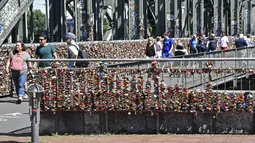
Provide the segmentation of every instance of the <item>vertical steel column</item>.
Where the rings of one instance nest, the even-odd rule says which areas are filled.
[[[63,16],[61,11],[63,11],[63,8],[61,4],[63,3],[62,1],[52,0],[49,1],[50,5],[50,22],[51,28],[50,26],[51,30],[51,42],[60,42],[62,39],[63,32],[62,29],[63,20]]]
[[[222,5],[223,9],[222,12],[223,10],[223,18],[224,24],[222,24],[223,28],[222,26],[222,31],[223,31],[225,35],[230,35],[229,30],[229,22],[228,22],[230,17],[229,16],[229,7],[230,5],[229,0],[224,0],[223,3],[223,7]]]
[[[122,0],[112,0],[116,2],[112,2],[115,3],[114,8],[115,6],[114,11],[114,24],[115,22],[113,29],[115,29],[113,33],[113,39],[116,40],[123,40],[124,38],[124,8],[125,2]]]
[[[159,35],[160,31],[160,18],[161,20],[160,13],[160,4],[161,0],[156,0],[155,3],[155,16],[156,18],[155,23],[156,31],[156,35]]]
[[[199,0],[199,5],[200,9],[199,13],[200,11],[199,18],[199,31],[200,33],[204,33],[204,10],[205,12],[204,5],[204,0]]]
[[[204,9],[203,14],[204,12],[204,20],[203,18],[204,24],[204,34],[208,35],[209,31],[208,28],[209,30],[208,26],[208,22],[210,17],[208,15],[209,8],[208,5],[208,1],[204,0],[203,0],[204,2],[204,6],[203,4]]]
[[[238,33],[244,33],[243,24],[243,17],[245,17],[244,10],[243,12],[244,9],[242,0],[238,0],[237,3],[237,8],[238,12],[237,10],[238,16],[237,14],[238,28]]]
[[[174,18],[174,22],[172,26],[173,26],[172,28],[174,29],[173,36],[176,37],[181,37],[182,35],[182,13],[181,9],[182,5],[182,1],[178,0],[173,0],[173,6],[174,6],[173,8],[174,12],[173,10]]]
[[[88,39],[86,40],[90,41],[94,41],[94,31],[93,33],[94,27],[94,14],[92,8],[92,0],[87,0],[86,7],[87,11],[86,11],[87,13],[86,24],[85,24],[87,28],[87,33],[88,35],[87,34]]]
[[[175,14],[175,3],[174,5],[175,1],[176,0],[171,0],[170,5],[170,17],[171,21],[170,34],[171,37],[175,37],[175,23],[176,19]]]
[[[76,41],[80,41],[80,38],[78,38],[79,36],[78,35],[78,31],[77,27],[79,26],[77,26],[78,22],[77,9],[77,0],[73,0],[74,10],[73,14],[74,13],[73,19],[74,25],[74,31],[73,31],[76,36]]]
[[[30,6],[30,28],[29,39],[30,41],[34,41],[34,25],[33,21],[34,17],[33,10],[33,2]]]
[[[63,42],[64,40],[64,34],[66,34],[66,0],[60,0],[60,28],[61,26],[60,33],[60,41]]]
[[[178,37],[183,37],[182,34],[183,36],[183,31],[182,26],[183,28],[182,24],[183,26],[182,21],[182,13],[183,15],[182,8],[182,0],[178,0],[177,6],[178,6],[177,10],[178,8],[178,21],[179,19],[178,23],[179,21],[178,33]]]
[[[255,33],[255,0],[251,0],[251,26],[252,24],[251,29],[251,34],[254,35]]]
[[[199,19],[200,21],[199,14],[200,10],[198,0],[193,0],[192,3],[192,17],[193,21],[192,19],[193,23],[193,29],[192,33],[195,34],[200,33],[198,32],[199,26],[198,28],[199,24]]]
[[[86,23],[87,19],[86,18],[87,11],[85,6],[86,6],[85,0],[79,0],[79,1],[77,0],[77,5],[75,5],[77,8],[77,30],[76,28],[77,32],[77,41],[86,41],[87,39],[87,34],[88,36],[87,32],[88,34],[86,27],[87,24]],[[79,6],[79,7],[76,6],[80,5]]]
[[[103,39],[103,36],[101,31],[102,31],[101,21],[103,17],[101,15],[103,3],[104,0],[96,0],[93,5],[93,12],[95,13],[94,16],[95,22],[94,20],[95,24],[94,29],[94,34],[95,40],[99,41]]]
[[[221,0],[219,1],[220,5],[220,8],[219,6],[220,12],[221,12],[219,16],[220,16],[220,23],[221,21],[220,28],[220,33],[224,33],[225,29],[224,24],[225,26],[224,12],[224,2],[225,1]]]
[[[159,36],[163,35],[166,30],[166,26],[165,25],[166,23],[162,21],[167,21],[167,17],[165,15],[165,10],[166,12],[165,7],[166,9],[165,4],[166,3],[165,0],[158,0],[156,1],[155,2],[155,8],[156,24],[156,32],[157,36]]]
[[[112,6],[113,20],[112,36],[112,40],[115,40],[116,39],[118,22],[117,21],[118,17],[117,19],[117,10],[116,10],[118,2],[117,0],[112,0]]]
[[[192,28],[191,22],[192,18],[191,13],[192,15],[191,11],[192,13],[191,8],[192,10],[192,5],[190,5],[190,0],[186,0],[185,4],[187,13],[187,19],[186,17],[187,21],[187,30],[188,34],[187,32],[187,37],[190,37],[192,31],[190,30],[192,29],[191,26]]]
[[[188,24],[189,12],[188,7],[188,5],[187,1],[189,0],[185,0],[182,4],[182,9],[181,7],[182,15],[182,25],[183,37],[188,37],[189,33]]]
[[[22,30],[23,32],[23,42],[27,43],[28,41],[28,30],[27,17],[27,11],[26,11],[23,16],[23,22],[22,20],[23,24],[22,23],[23,27],[22,29],[24,30]]]
[[[128,2],[129,7],[128,16],[129,16],[128,19],[129,21],[128,26],[129,30],[128,31],[129,39],[138,39],[138,14],[137,10],[139,9],[138,5],[139,7],[139,0],[129,0],[129,4]]]
[[[213,5],[214,9],[214,32],[216,36],[220,36],[220,35],[222,31],[223,15],[222,6],[223,8],[223,1],[221,0],[214,0],[214,7]]]
[[[237,26],[238,26],[238,22],[237,13],[238,15],[237,10],[237,1],[239,0],[231,0],[230,3],[230,7],[231,11],[230,15],[231,19],[231,30],[230,32],[232,36],[237,35],[238,31]]]
[[[171,20],[170,8],[170,4],[171,0],[165,0],[164,2],[164,6],[165,14],[164,15],[166,18],[164,22],[165,22],[165,31],[163,32],[170,32],[171,24],[170,20]]]
[[[139,34],[139,39],[143,39],[147,37],[145,36],[149,36],[147,34],[148,27],[147,22],[147,16],[148,14],[147,9],[147,5],[146,0],[137,0],[139,1],[138,5],[139,3],[138,10],[138,23],[139,21],[138,26],[139,33],[138,36]],[[145,13],[146,16],[144,16],[144,11],[146,11],[146,15]]]
[[[46,10],[45,20],[46,32],[47,38],[49,35],[49,12],[48,8],[49,10],[49,5],[47,4],[49,4],[48,0],[45,0],[45,5],[46,7],[45,12]]]
[[[128,23],[129,17],[129,13],[128,15],[129,11],[129,4],[128,3],[124,3],[124,10],[123,15],[124,16],[123,19],[124,24],[123,22],[124,28],[123,26],[124,30],[124,40],[130,39],[129,38],[129,32],[128,34],[129,28],[129,21]]]
[[[252,13],[252,5],[251,0],[248,0],[247,2],[246,15],[247,13],[246,22],[246,34],[251,34],[251,19],[252,15],[251,17]]]
[[[50,18],[49,22],[50,26],[50,40],[48,36],[48,39],[51,43],[52,42],[54,41],[53,32],[53,24],[54,26],[52,19],[53,15],[54,17],[53,13],[53,9],[52,11],[53,7],[53,0],[49,0],[49,10]]]

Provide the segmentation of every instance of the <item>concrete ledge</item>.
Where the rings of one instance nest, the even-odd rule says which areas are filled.
[[[150,112],[142,113],[133,113],[129,116],[127,112],[106,112],[108,113],[101,112],[97,113],[79,112],[58,112],[54,114],[50,112],[42,112],[41,114],[40,135],[48,135],[53,133],[64,134],[66,133],[71,134],[102,134],[108,132],[118,134],[124,133],[131,134],[153,134],[160,133],[189,134],[253,134],[255,130],[254,122],[255,122],[254,114],[250,113],[201,113],[196,114],[188,113],[163,113],[155,114],[152,116]]]

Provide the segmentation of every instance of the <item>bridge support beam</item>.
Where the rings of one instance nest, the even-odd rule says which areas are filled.
[[[251,34],[254,35],[255,35],[255,13],[254,15],[255,11],[255,0],[251,0]]]
[[[102,6],[104,5],[104,0],[95,0],[93,5],[94,21],[94,40],[99,41],[103,39],[102,26],[102,22],[101,24],[102,18],[103,18],[101,14],[102,10]]]
[[[111,2],[115,5],[113,5],[114,9],[113,11],[114,15],[113,17],[114,21],[113,19],[114,24],[113,29],[113,39],[116,40],[123,40],[125,36],[124,35],[124,24],[123,26],[124,20],[124,11],[125,1],[121,0],[113,0],[113,2]]]
[[[194,34],[201,33],[199,32],[200,30],[199,31],[200,27],[199,29],[200,24],[199,26],[200,22],[200,5],[199,0],[193,0],[192,3],[192,10],[191,14],[192,13],[193,29],[192,33]]]
[[[251,34],[251,23],[252,13],[253,15],[252,10],[252,4],[251,0],[248,0],[246,3],[247,7],[246,5],[246,11],[247,9],[246,13],[247,17],[246,18],[246,25],[245,23],[246,28],[246,30],[245,28],[246,34]]]
[[[50,41],[53,42],[63,42],[63,36],[65,35],[66,31],[66,14],[65,0],[64,1],[60,0],[49,0],[50,22]]]
[[[231,36],[237,35],[238,33],[238,20],[237,15],[238,15],[237,11],[238,11],[237,9],[238,5],[237,7],[238,0],[230,0],[230,9],[231,13],[230,11],[231,23],[231,28],[230,32]]]
[[[222,32],[222,26],[224,21],[223,20],[223,1],[221,0],[214,0],[214,6],[213,4],[214,10],[214,30],[213,30],[216,36],[220,36]]]
[[[139,24],[138,17],[139,11],[138,11],[140,7],[139,6],[139,1],[137,0],[129,0],[128,7],[129,7],[128,12],[128,22],[129,20],[128,26],[129,30],[128,28],[128,37],[130,40],[133,39],[138,39],[139,37]]]
[[[170,7],[171,11],[170,12],[173,18],[172,17],[171,26],[171,34],[169,34],[173,37],[182,37],[182,1],[178,0],[171,0]]]
[[[155,2],[155,10],[156,22],[155,20],[156,28],[156,33],[157,37],[158,35],[162,35],[164,33],[165,23],[162,21],[166,21],[164,6],[164,1],[162,0],[158,0],[156,1]]]
[[[164,10],[165,14],[166,15],[164,15],[166,19],[165,19],[164,23],[165,21],[165,31],[163,32],[170,32],[171,30],[171,19],[170,6],[171,0],[165,0],[164,3],[164,8],[165,12]],[[161,34],[160,36],[162,36]]]
[[[86,13],[87,11],[86,20],[86,25],[85,23],[88,32],[87,33],[87,41],[94,41],[94,15],[92,7],[92,2],[93,4],[92,0],[87,0],[86,3]]]

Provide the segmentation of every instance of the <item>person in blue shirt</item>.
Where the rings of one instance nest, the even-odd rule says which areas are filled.
[[[238,37],[235,41],[236,48],[242,48],[247,46],[248,45],[244,38],[244,35],[242,34],[238,34]]]
[[[247,42],[245,41],[244,36],[243,34],[238,34],[238,36],[236,40],[235,39],[235,43],[237,50],[239,48],[243,48],[247,46],[248,46]],[[245,58],[246,54],[246,50],[238,50],[237,53],[237,57],[244,58]],[[245,62],[243,61],[239,61],[238,64],[239,67],[242,67]]]
[[[163,47],[162,54],[162,58],[169,58],[173,56],[173,54],[171,53],[173,53],[172,49],[173,51],[173,39],[168,36],[170,34],[166,33],[164,35]]]
[[[195,33],[193,36],[192,34],[191,40],[189,42],[190,50],[190,54],[196,54],[198,52],[197,47],[197,42],[198,44]]]

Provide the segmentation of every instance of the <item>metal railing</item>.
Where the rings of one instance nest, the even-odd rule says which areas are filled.
[[[225,51],[227,53],[223,59],[224,51],[200,54],[195,58],[181,58],[159,59],[62,59],[51,60],[33,59],[29,61],[34,62],[48,61],[57,62],[80,61],[89,61],[93,62],[104,61],[111,61],[126,62],[130,61],[149,62],[150,64],[145,64],[138,66],[131,66],[123,68],[119,67],[108,67],[104,65],[97,67],[91,67],[79,69],[77,68],[70,69],[61,67],[48,69],[34,69],[28,76],[28,85],[34,83],[39,83],[44,87],[45,91],[42,101],[42,111],[86,111],[90,112],[99,111],[117,111],[140,112],[148,111],[153,112],[243,112],[241,111],[253,112],[253,105],[254,98],[252,94],[248,94],[253,89],[242,90],[242,80],[242,76],[246,77],[251,84],[254,68],[255,58],[253,58],[253,47],[245,48]],[[228,78],[232,78],[233,87],[230,94],[225,93],[224,90],[229,91],[227,85],[220,91],[220,85],[232,80]],[[12,83],[6,78],[11,79],[4,72],[0,75],[2,79],[4,79],[3,83]],[[235,93],[236,87],[235,85],[239,84],[241,88]],[[1,84],[9,89],[10,85],[7,84]],[[215,58],[204,57],[212,54]],[[201,85],[195,89],[191,87],[195,85]],[[238,58],[239,52],[243,58]],[[169,63],[174,64],[171,68]],[[213,66],[208,66],[211,62]],[[225,104],[226,100],[228,104]]]

